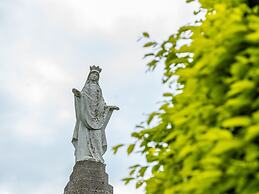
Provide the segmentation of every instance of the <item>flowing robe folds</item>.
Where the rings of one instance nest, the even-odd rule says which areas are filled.
[[[102,156],[107,149],[107,145],[105,133],[105,128],[111,116],[113,110],[107,106],[103,98],[102,93],[100,86],[96,83],[86,83],[83,89],[82,89],[80,97],[75,96],[75,102],[76,122],[72,142],[75,148],[75,157],[76,161],[89,160],[105,163]]]

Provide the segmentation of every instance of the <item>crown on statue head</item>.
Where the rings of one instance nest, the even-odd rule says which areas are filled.
[[[90,72],[95,72],[99,73],[103,70],[98,66],[92,65],[94,66],[90,66]]]

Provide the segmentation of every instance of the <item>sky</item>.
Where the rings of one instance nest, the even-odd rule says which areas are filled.
[[[195,4],[186,4],[184,0],[163,0],[159,1],[151,0],[130,0],[125,1],[117,0],[18,0],[0,0],[0,173],[0,194],[53,194],[62,193],[74,165],[73,147],[71,141],[75,120],[74,106],[72,88],[82,88],[89,72],[89,65],[98,65],[103,69],[100,78],[100,85],[107,104],[120,106],[120,110],[114,113],[106,129],[108,149],[104,156],[110,184],[114,186],[114,194],[144,194],[143,188],[136,190],[133,184],[125,186],[120,179],[127,176],[129,166],[139,162],[144,162],[143,158],[138,155],[129,156],[123,151],[119,151],[117,155],[113,155],[111,148],[120,143],[129,143],[133,141],[129,135],[135,130],[135,125],[147,118],[147,114],[157,109],[163,93],[169,90],[161,85],[162,67],[158,67],[157,71],[147,73],[146,61],[142,59],[146,51],[142,47],[142,43],[137,41],[141,36],[142,32],[146,31],[150,33],[152,40],[163,41],[181,26],[193,21],[193,11],[199,6]]]

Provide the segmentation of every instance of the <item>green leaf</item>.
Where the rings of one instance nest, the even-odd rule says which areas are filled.
[[[246,64],[250,61],[249,60],[248,58],[239,56],[240,57],[237,57],[239,61],[239,62],[236,63],[231,66],[231,71],[232,75],[238,78],[238,79],[242,79],[245,75],[249,69],[249,65]]]
[[[238,116],[240,117],[236,117],[228,119],[224,121],[223,120],[222,126],[225,127],[243,127],[247,126],[251,124],[251,119],[249,117],[245,116]]]
[[[246,40],[249,42],[253,43],[257,43],[259,40],[259,31],[256,32],[252,33],[251,33],[246,36]]]
[[[132,166],[128,167],[131,169],[132,169],[136,168],[140,166],[141,165],[137,164]]]
[[[117,150],[125,145],[124,144],[119,144],[115,146],[112,148],[114,154],[115,154],[119,151]]]
[[[150,70],[154,70],[158,62],[158,60],[154,60],[150,61],[147,65],[148,66]]]
[[[146,43],[145,43],[143,47],[147,47],[156,46],[158,44],[155,42],[148,42]]]
[[[158,165],[154,165],[152,168],[152,172],[153,174],[157,172],[161,166],[162,165],[156,164]]]
[[[142,33],[143,37],[149,38],[149,33],[145,32]]]
[[[135,144],[131,144],[128,146],[127,153],[130,154],[131,154],[135,147]]]
[[[168,93],[163,93],[163,96],[166,97],[172,97],[174,95],[172,93],[166,92]]]
[[[150,56],[154,56],[154,53],[148,53],[146,54],[145,54],[143,58],[150,57]]]
[[[142,186],[144,182],[145,181],[138,181],[136,184],[136,188],[138,188]]]
[[[231,140],[225,140],[219,141],[213,149],[212,148],[211,154],[222,154],[222,153],[234,150],[238,150],[241,146],[242,148],[242,142],[237,141],[239,140],[234,140],[235,139]]]
[[[165,49],[161,49],[163,50],[158,51],[155,56],[158,57],[162,57],[167,51]]]
[[[137,168],[134,168],[130,170],[129,175],[131,176],[135,173],[136,169]]]
[[[149,125],[154,118],[154,117],[158,115],[158,113],[156,112],[154,112],[150,114],[147,120],[147,124]]]
[[[141,134],[137,132],[133,132],[131,135],[131,136],[139,139],[140,137],[141,139]]]
[[[226,94],[230,97],[239,93],[244,92],[248,90],[250,90],[254,89],[255,86],[253,82],[249,80],[241,80],[243,81],[238,81],[231,85],[231,90]]]
[[[219,140],[225,140],[232,139],[233,137],[232,133],[230,131],[222,129],[212,129],[208,131],[208,132],[201,136],[201,139],[212,141]]]
[[[258,138],[259,134],[259,125],[252,125],[254,126],[249,126],[251,127],[247,128],[245,136],[245,140],[248,141],[250,141],[256,138]]]
[[[139,174],[137,174],[141,177],[143,177],[144,176],[146,171],[148,168],[148,166],[143,166],[145,167],[141,167],[139,171]]]
[[[130,177],[126,178],[122,179],[122,180],[124,183],[126,185],[130,183],[130,181],[134,180],[134,178],[133,177]]]

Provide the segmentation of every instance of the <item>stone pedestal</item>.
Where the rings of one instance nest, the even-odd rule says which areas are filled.
[[[88,161],[79,161],[74,166],[72,174],[70,175],[70,179],[64,190],[64,194],[113,194],[113,188],[112,186],[108,184],[108,175],[105,171],[105,164],[99,163],[100,162]]]

